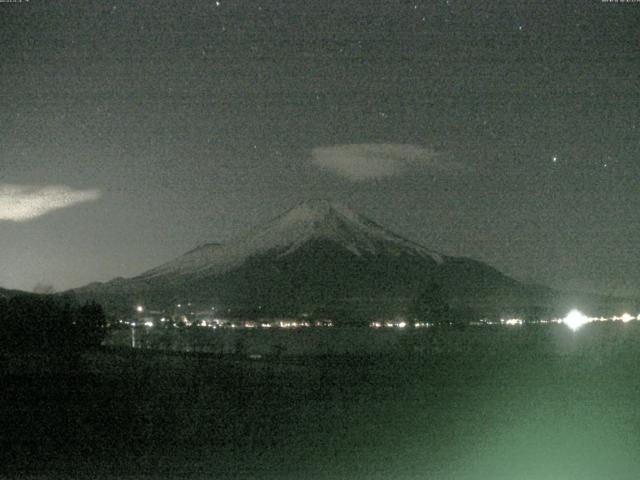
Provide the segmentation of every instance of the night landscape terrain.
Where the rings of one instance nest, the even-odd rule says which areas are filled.
[[[634,478],[638,465],[636,452],[638,379],[636,374],[638,330],[636,325],[590,325],[577,337],[563,326],[439,334],[447,349],[423,354],[407,353],[314,356],[252,362],[243,358],[117,350],[84,355],[80,372],[5,376],[3,457],[9,478],[119,478],[124,476],[166,478],[402,478],[559,478]],[[434,339],[402,337],[407,343],[433,344]]]
[[[0,0],[0,450],[0,479],[231,479],[636,480],[640,475],[640,277],[639,235],[640,59],[637,48],[640,2],[616,0],[518,1],[360,1],[210,0],[62,1]]]

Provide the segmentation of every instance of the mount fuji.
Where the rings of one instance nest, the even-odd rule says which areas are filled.
[[[141,278],[152,279],[156,277],[190,275],[214,275],[221,274],[241,265],[250,258],[262,255],[272,255],[277,259],[292,255],[314,242],[331,242],[335,248],[351,253],[355,257],[373,257],[387,255],[395,256],[406,255],[413,256],[429,262],[442,263],[442,256],[387,230],[370,220],[357,214],[343,206],[322,200],[305,202],[282,214],[262,228],[251,233],[236,243],[227,245],[213,244],[206,244],[195,249],[176,259],[142,274]]]
[[[180,301],[204,305],[220,305],[243,312],[260,310],[264,314],[294,314],[307,311],[329,314],[338,312],[385,313],[403,310],[411,299],[429,282],[437,282],[441,284],[454,305],[480,307],[493,305],[497,300],[514,305],[528,303],[532,287],[526,286],[485,264],[471,259],[442,255],[391,231],[341,205],[323,200],[314,200],[301,203],[236,241],[225,245],[211,243],[202,245],[173,260],[129,279],[118,278],[106,283],[94,283],[75,290],[76,296],[130,309],[133,301],[165,307]],[[535,287],[536,295],[547,289]]]

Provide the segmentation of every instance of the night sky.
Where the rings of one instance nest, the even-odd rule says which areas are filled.
[[[205,242],[229,241],[309,197],[333,199],[436,251],[480,259],[517,278],[565,288],[585,288],[607,293],[640,295],[640,164],[640,3],[603,2],[599,0],[529,1],[253,1],[25,1],[0,3],[0,287],[32,290],[36,284],[52,285],[59,290],[142,272]]]

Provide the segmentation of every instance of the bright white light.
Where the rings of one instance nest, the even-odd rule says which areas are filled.
[[[400,328],[404,328],[406,327],[406,323],[404,322],[400,322],[399,324],[398,322],[398,327]]]
[[[510,326],[517,325],[521,325],[524,323],[522,319],[516,318],[512,318],[505,320],[501,320],[501,322],[506,324],[507,325],[512,325]]]
[[[633,320],[634,316],[633,318],[630,314],[627,313],[625,313],[621,316],[621,320],[625,323],[629,322],[629,321]]]
[[[152,321],[148,321],[143,324],[147,327],[153,327],[154,325],[154,323]]]
[[[144,311],[144,307],[140,305],[136,306],[136,311],[140,313],[142,313]]]
[[[584,314],[577,310],[573,310],[564,318],[563,323],[568,326],[571,330],[575,331],[585,324],[589,322],[589,319]]]

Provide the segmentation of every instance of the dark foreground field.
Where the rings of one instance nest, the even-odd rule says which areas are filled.
[[[296,356],[253,361],[231,356],[221,357],[145,351],[109,350],[84,356],[76,365],[55,369],[3,369],[2,382],[0,464],[4,478],[203,478],[414,479],[640,479],[640,324],[589,325],[574,335],[562,326],[419,333],[402,332],[397,344],[404,347],[395,354]]]

